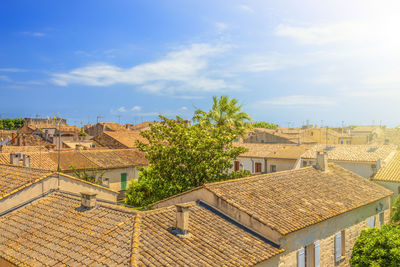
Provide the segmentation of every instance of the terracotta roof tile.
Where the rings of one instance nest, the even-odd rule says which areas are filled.
[[[244,147],[248,149],[248,151],[244,153],[240,154],[239,158],[240,157],[257,157],[264,158],[277,151],[284,147],[284,145],[282,144],[268,144],[248,143],[233,143],[234,148],[235,147]]]
[[[374,177],[373,179],[376,180],[381,181],[396,182],[400,182],[400,152],[397,152],[395,156],[393,158],[386,166],[382,167]]]
[[[305,145],[286,145],[284,146],[278,150],[270,154],[269,154],[267,158],[271,158],[290,159],[297,159],[308,150],[312,147],[311,146]]]
[[[110,266],[128,265],[153,266],[167,265],[204,266],[226,265],[233,266],[249,266],[271,258],[283,251],[250,231],[236,225],[229,220],[203,205],[192,203],[190,207],[189,228],[189,236],[182,239],[171,233],[171,227],[175,226],[176,211],[175,207],[171,207],[145,212],[129,210],[109,204],[99,203],[97,207],[89,210],[81,209],[80,199],[63,193],[56,192],[0,217],[0,257],[5,259],[17,265],[54,265],[58,264],[73,265],[97,265],[102,264]]]
[[[332,217],[391,195],[394,193],[379,185],[342,168],[334,164],[329,164],[329,172],[323,172],[316,170],[313,166],[289,171],[280,172],[209,184],[203,186],[219,197],[256,218],[268,226],[282,234],[286,234],[319,222]],[[357,185],[356,192],[354,185]]]
[[[326,151],[328,154],[328,160],[347,161],[372,162],[376,162],[378,160],[385,160],[391,153],[396,152],[397,146],[391,145],[328,145],[328,146],[320,144],[314,146],[309,150],[303,154],[302,158],[312,159],[316,158],[316,151]]]
[[[46,177],[52,174],[47,171],[35,169],[19,167],[15,166],[7,165],[0,165],[0,199],[9,194],[28,184],[30,184],[38,179]]]

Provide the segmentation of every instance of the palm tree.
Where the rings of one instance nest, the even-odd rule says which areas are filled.
[[[227,95],[222,95],[219,99],[215,96],[213,96],[213,104],[212,108],[209,112],[205,112],[199,109],[196,110],[193,120],[201,123],[205,123],[203,122],[214,124],[218,126],[222,126],[225,125],[233,127],[237,129],[243,129],[247,128],[248,121],[251,121],[251,117],[246,113],[241,111],[242,107],[241,105],[238,105],[238,100],[234,98],[230,99]]]

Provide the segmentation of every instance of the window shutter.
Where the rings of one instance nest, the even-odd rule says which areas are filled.
[[[305,267],[305,249],[304,247],[298,250],[297,261],[297,266],[300,267]]]
[[[341,253],[342,251],[341,244],[342,246],[341,237],[341,232],[340,232],[335,235],[335,261],[337,262],[341,260],[341,255],[342,257]]]
[[[314,254],[315,258],[314,263],[315,261],[315,267],[320,267],[320,241],[316,241],[314,244]]]
[[[370,228],[374,228],[375,226],[375,216],[370,216],[372,217],[367,218],[366,225],[367,229],[368,227]]]

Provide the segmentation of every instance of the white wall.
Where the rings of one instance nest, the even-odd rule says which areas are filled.
[[[372,165],[377,165],[377,163],[354,162],[334,161],[329,160],[329,162],[332,162],[340,166],[361,176],[365,178],[368,178],[372,176],[376,173],[372,167]],[[317,164],[315,163],[317,162],[313,159],[302,159],[302,162],[301,167],[304,167],[303,162],[306,161],[308,166]]]
[[[253,174],[255,174],[255,163],[261,163],[261,167],[262,173],[265,173],[266,171],[264,158],[256,158],[242,157],[238,157],[236,161],[239,161],[241,165],[240,170],[247,170],[251,172]],[[233,172],[234,170],[234,161],[232,161],[233,166],[229,171],[229,172]]]

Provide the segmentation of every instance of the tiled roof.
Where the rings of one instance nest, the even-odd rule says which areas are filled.
[[[27,127],[33,130],[40,129],[47,129],[45,128],[52,129],[60,129],[61,132],[76,132],[76,133],[81,131],[81,128],[73,125],[60,125],[60,126],[52,124],[31,124],[27,126]]]
[[[97,265],[118,266],[122,265],[157,266],[213,266],[217,265],[234,266],[249,266],[268,259],[283,251],[255,234],[236,225],[226,218],[201,205],[192,203],[190,207],[189,228],[189,236],[182,239],[171,233],[171,227],[175,226],[176,211],[175,206],[147,212],[134,211],[108,204],[98,203],[97,207],[88,210],[82,209],[79,198],[62,193],[55,192],[14,211],[0,217],[0,256],[8,261],[17,265],[61,265],[78,266]]]
[[[136,147],[136,140],[138,140],[145,143],[148,143],[148,140],[140,135],[140,131],[138,130],[127,130],[129,131],[124,131],[106,132],[102,133],[109,136],[128,148],[131,148]],[[103,144],[101,145],[105,145],[107,144]]]
[[[5,146],[0,146],[0,152],[3,153],[7,153],[24,152],[33,152],[48,151],[48,149],[44,146],[19,146],[3,145]]]
[[[132,211],[122,211],[122,209],[115,209],[102,205],[96,208],[84,211],[78,210],[81,205],[80,199],[65,194],[54,193],[13,212],[0,217],[0,256],[17,265],[39,266],[60,264],[70,266],[81,266],[99,264],[111,266],[122,265],[129,265],[131,253],[131,243],[133,228]]]
[[[355,127],[355,128],[350,131],[352,132],[372,132],[380,129],[380,127],[378,126],[359,126]]]
[[[25,168],[15,166],[7,165],[0,165],[0,199],[9,194],[15,191],[28,184],[30,184],[38,179],[46,177],[52,174],[47,171],[35,169]]]
[[[61,171],[68,171],[72,170],[71,165],[77,169],[94,169],[92,168],[100,169],[121,168],[135,166],[143,166],[148,165],[148,161],[145,157],[145,154],[135,149],[106,149],[100,150],[64,151],[60,151],[60,165]],[[57,171],[58,161],[58,151],[53,151],[51,152],[27,152],[25,154],[30,156],[30,165],[32,168],[36,168],[48,170]],[[0,164],[10,164],[10,157],[9,153],[0,153]]]
[[[328,155],[329,160],[345,161],[368,162],[375,162],[380,159],[384,160],[393,152],[397,150],[397,146],[391,145],[379,145],[375,146],[371,145],[328,145],[328,146],[320,144],[314,146],[309,150],[303,154],[302,158],[312,159],[316,158],[316,151],[326,151]]]
[[[140,213],[140,229],[138,232],[138,247],[133,253],[137,255],[136,261],[139,266],[170,266],[174,265],[179,266],[247,266],[255,264],[268,259],[282,251],[272,246],[261,239],[236,226],[224,218],[219,216],[205,207],[192,203],[190,208],[189,225],[189,229],[190,237],[183,239],[183,240],[171,234],[167,229],[175,228],[176,214],[176,207],[163,208],[158,210]]]
[[[396,154],[390,162],[385,166],[381,168],[380,169],[377,174],[372,178],[375,180],[381,181],[396,182],[400,182],[400,152],[397,152]]]
[[[391,195],[393,192],[379,185],[342,168],[334,164],[329,164],[329,172],[322,172],[311,167],[256,176],[204,185],[204,187],[232,205],[258,219],[266,225],[284,235],[343,213]],[[355,191],[355,184],[358,189]]]
[[[276,151],[270,154],[269,154],[267,158],[271,158],[290,159],[297,159],[308,150],[312,147],[311,146],[305,145],[284,145],[283,147]]]
[[[117,131],[126,130],[126,127],[123,125],[113,122],[99,122],[100,125],[106,125],[104,126],[108,129],[106,130]]]
[[[281,144],[269,144],[249,143],[233,143],[234,148],[235,147],[244,147],[248,149],[248,152],[243,153],[238,156],[241,157],[257,157],[264,158],[268,156],[272,153],[280,149],[285,146]]]

